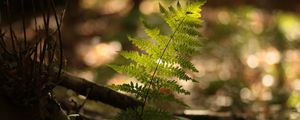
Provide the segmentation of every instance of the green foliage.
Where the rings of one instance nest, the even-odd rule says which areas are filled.
[[[113,69],[121,73],[127,74],[132,77],[136,77],[137,83],[130,82],[129,84],[113,85],[113,88],[133,94],[138,100],[144,101],[144,103],[149,102],[156,103],[154,102],[163,100],[170,101],[174,101],[181,104],[184,104],[176,99],[172,93],[176,93],[188,95],[190,93],[177,84],[178,80],[196,81],[185,73],[186,69],[197,73],[197,70],[189,60],[189,59],[194,53],[199,51],[201,45],[199,38],[201,35],[197,28],[201,27],[202,22],[199,18],[201,17],[200,11],[202,10],[200,8],[205,2],[193,2],[187,5],[186,8],[181,7],[179,1],[176,6],[170,6],[169,8],[165,8],[160,3],[160,9],[164,19],[169,26],[171,30],[169,34],[162,34],[159,28],[154,27],[144,22],[145,31],[150,38],[148,39],[142,39],[129,37],[129,40],[135,45],[140,48],[143,52],[133,51],[125,51],[120,54],[131,61],[131,64],[118,66],[116,65],[110,65]],[[142,110],[142,117],[147,115],[147,110]],[[120,115],[118,119],[123,119],[122,114],[128,114],[125,112]],[[130,115],[126,117],[134,117]],[[160,115],[160,112],[155,113]]]
[[[115,120],[176,120],[176,118],[169,113],[163,110],[159,110],[154,108],[149,108],[144,110],[143,113],[144,113],[142,117],[139,114],[141,110],[142,112],[142,108],[137,108],[139,109],[129,109],[118,114],[114,119]]]

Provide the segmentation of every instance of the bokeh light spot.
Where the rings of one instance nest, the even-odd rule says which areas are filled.
[[[273,76],[268,74],[268,75],[263,76],[262,80],[262,84],[267,87],[269,87],[273,85],[274,83],[274,77]]]
[[[259,62],[257,57],[254,55],[250,55],[249,57],[248,55],[247,61],[247,65],[251,68],[256,68],[257,67]]]
[[[278,51],[276,50],[271,50],[267,51],[265,60],[267,64],[272,65],[280,62],[280,59],[281,57]]]

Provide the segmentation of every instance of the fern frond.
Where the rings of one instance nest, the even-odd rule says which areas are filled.
[[[144,114],[141,116],[140,117],[139,112],[143,110],[141,109],[143,108],[133,109],[129,109],[125,111],[120,112],[114,119],[115,120],[176,120],[178,119],[169,113],[163,110],[159,109],[151,108],[149,107],[144,110],[143,109]]]
[[[137,99],[141,99],[144,95],[145,91],[146,90],[142,88],[145,86],[138,84],[140,83],[136,83],[130,82],[131,83],[127,83],[120,85],[112,85],[111,87],[115,88],[116,90],[120,90],[128,93],[132,93],[136,98]]]
[[[186,95],[190,94],[187,90],[183,89],[177,82],[178,79],[188,81],[190,80],[195,82],[195,80],[187,75],[185,71],[187,69],[195,72],[199,71],[195,67],[189,60],[192,55],[199,51],[202,45],[199,39],[202,35],[197,29],[202,26],[202,21],[200,20],[201,14],[201,7],[205,2],[195,2],[187,5],[184,9],[178,1],[177,6],[171,6],[166,8],[159,3],[159,7],[164,19],[168,25],[171,31],[169,34],[162,34],[159,28],[144,23],[145,31],[149,38],[147,39],[143,39],[128,37],[131,42],[144,52],[132,51],[127,51],[121,52],[122,56],[131,61],[131,63],[127,65],[116,66],[112,65],[111,67],[115,70],[121,73],[127,74],[132,77],[135,77],[139,83],[131,83],[115,86],[119,90],[131,93],[138,99],[143,100],[144,104],[148,101],[157,101],[162,100],[173,101],[185,105],[175,98],[173,94],[169,94],[161,92],[160,89],[164,88],[169,90],[173,93],[185,94]],[[150,112],[152,116],[148,116],[147,110],[143,111],[145,106],[143,106],[140,114],[129,113],[134,116],[132,116],[121,113],[119,117],[121,120],[125,115],[129,119],[141,119],[141,117],[151,118],[154,113]],[[161,113],[156,111],[155,114],[159,114]],[[131,110],[126,112],[132,112]]]
[[[193,71],[194,72],[198,72],[198,71],[195,67],[191,62],[187,60],[188,59],[183,57],[183,56],[178,56],[177,58],[178,62],[182,68],[187,68]]]
[[[162,35],[160,34],[160,30],[157,28],[153,28],[145,27],[145,31],[149,37],[155,41],[159,45],[165,44],[165,43],[168,38],[168,36]]]
[[[117,72],[129,75],[131,77],[135,77],[139,82],[143,83],[147,83],[149,80],[151,76],[150,74],[146,73],[142,67],[134,65],[135,64],[131,64],[129,65],[116,66],[112,65],[110,67],[117,71]]]
[[[158,45],[151,41],[142,39],[132,38],[133,37],[128,37],[131,42],[135,45],[142,50],[144,50],[149,54],[151,54],[160,52],[160,50],[158,46]]]
[[[195,81],[188,76],[187,76],[184,69],[189,69],[197,73],[197,70],[194,66],[189,60],[189,57],[199,50],[201,46],[199,39],[198,39],[201,35],[197,28],[201,26],[202,22],[199,18],[201,17],[200,10],[201,12],[200,6],[203,5],[203,2],[196,2],[189,5],[183,9],[178,1],[177,7],[171,6],[167,9],[160,4],[159,3],[160,10],[163,14],[165,20],[171,29],[173,31],[168,35],[162,35],[159,28],[149,27],[145,24],[145,31],[147,35],[152,39],[150,40],[144,39],[140,39],[129,37],[129,40],[134,44],[147,53],[134,52],[132,51],[122,52],[121,55],[128,59],[129,59],[133,62],[129,65],[117,66],[112,67],[117,71],[122,73],[126,73],[131,76],[136,78],[139,81],[145,85],[151,85],[155,78],[159,78],[165,81],[171,81],[167,79],[171,77],[176,77],[182,80],[190,80]],[[183,93],[187,93],[177,86],[178,87],[170,87],[176,92]],[[161,85],[157,85],[160,87],[168,86],[166,83]],[[175,86],[169,82],[164,82],[169,84]],[[158,83],[164,83],[163,81]]]
[[[153,103],[158,102],[173,102],[183,106],[188,107],[188,105],[187,105],[183,102],[182,101],[177,99],[174,95],[170,94],[167,94],[159,92],[152,92],[154,93],[150,94],[151,96],[152,97],[147,100],[150,102],[155,102]]]

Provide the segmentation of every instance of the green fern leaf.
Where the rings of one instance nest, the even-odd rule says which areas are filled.
[[[199,72],[189,60],[192,55],[199,51],[202,45],[199,39],[202,35],[197,29],[202,26],[202,21],[200,20],[201,14],[201,7],[205,2],[191,2],[184,9],[178,1],[177,6],[171,6],[166,9],[163,5],[159,4],[159,7],[164,19],[172,31],[168,34],[161,34],[160,29],[151,25],[144,23],[145,28],[144,31],[148,35],[149,39],[143,39],[128,37],[131,42],[138,47],[142,51],[127,51],[121,52],[121,55],[130,61],[130,64],[121,66],[111,65],[110,67],[119,72],[136,78],[138,83],[131,82],[126,84],[112,86],[115,88],[133,94],[137,99],[141,100],[145,103],[151,101],[153,102],[163,100],[170,101],[174,101],[180,104],[185,105],[184,103],[177,99],[175,97],[172,93],[176,93],[188,95],[190,93],[177,83],[178,80],[193,81],[197,81],[186,74],[185,70],[190,70],[194,72]],[[120,113],[117,119],[146,119],[153,118],[153,115],[161,116],[168,115],[164,112],[156,111],[147,111],[144,105],[141,109],[130,110]],[[162,89],[166,89],[172,92],[170,93],[165,93],[160,90]]]

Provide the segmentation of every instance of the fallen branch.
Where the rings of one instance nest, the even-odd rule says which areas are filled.
[[[108,88],[88,81],[82,78],[76,77],[69,74],[70,73],[63,72],[63,73],[61,76],[61,82],[58,84],[69,89],[71,89],[76,92],[80,94],[85,96],[88,93],[87,99],[96,100],[115,107],[125,110],[128,108],[135,108],[142,105],[142,103],[133,98],[117,92],[113,90]]]

